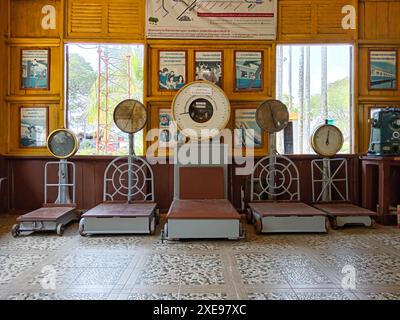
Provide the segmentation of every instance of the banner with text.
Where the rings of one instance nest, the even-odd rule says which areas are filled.
[[[277,6],[277,0],[147,0],[147,37],[154,39],[205,39],[262,40],[272,40],[276,39]]]

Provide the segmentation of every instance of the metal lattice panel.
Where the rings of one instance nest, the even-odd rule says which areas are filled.
[[[300,200],[300,185],[298,168],[296,166],[293,161],[286,157],[278,155],[273,155],[262,158],[255,166],[251,178],[251,201],[257,201],[264,200],[264,196],[270,197],[287,196],[291,200]]]
[[[58,197],[55,203],[60,204],[67,204],[71,203],[75,204],[76,200],[76,167],[74,163],[64,160],[54,162],[47,162],[45,165],[45,170],[44,183],[45,181],[44,196],[45,196],[44,203],[48,205],[48,193],[51,188],[58,188]],[[57,183],[52,183],[50,180],[51,172],[54,167],[57,168],[58,176]],[[69,182],[69,173],[70,169],[72,172],[72,182]],[[72,191],[72,201],[70,198],[70,188]]]
[[[154,201],[154,180],[152,168],[146,161],[138,157],[134,156],[130,157],[126,156],[124,157],[120,157],[111,162],[106,168],[104,176],[104,189],[103,198],[104,202],[111,201],[111,202],[121,200],[149,201],[150,202]],[[131,185],[129,185],[129,176],[131,176]]]
[[[313,160],[311,164],[312,178],[312,184],[313,202],[330,201],[334,200],[332,195],[332,191],[335,191],[339,199],[335,200],[344,201],[348,201],[349,198],[348,193],[348,166],[347,159],[319,159],[317,160]],[[340,189],[340,184],[345,183],[345,195]]]

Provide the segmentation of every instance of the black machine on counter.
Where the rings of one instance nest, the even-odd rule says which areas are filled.
[[[391,156],[400,156],[400,108],[387,108],[374,113],[371,120],[371,135],[370,146],[368,151],[368,155]]]

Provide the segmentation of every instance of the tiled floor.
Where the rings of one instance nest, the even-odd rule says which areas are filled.
[[[240,241],[189,241],[160,243],[159,229],[155,236],[80,237],[77,232],[77,225],[70,226],[62,238],[52,234],[23,237],[13,239],[8,232],[16,217],[2,215],[0,219],[0,299],[216,299],[400,299],[400,229],[393,227],[380,227],[376,229],[358,228],[349,228],[336,231],[331,230],[328,235],[255,235],[252,226],[247,226],[247,239]],[[342,280],[348,274],[342,273],[344,266],[353,267],[356,273],[356,289],[346,291],[342,286]]]

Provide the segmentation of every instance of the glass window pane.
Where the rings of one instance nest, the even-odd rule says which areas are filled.
[[[68,44],[67,49],[67,57],[68,79],[67,83],[68,127],[76,133],[80,141],[79,155],[127,155],[129,150],[128,135],[120,131],[113,122],[113,112],[118,103],[126,99],[143,100],[143,72],[144,50],[143,45],[115,45],[93,44]],[[135,151],[137,155],[144,155],[143,131],[135,134]]]
[[[324,124],[326,120],[340,128],[343,133],[345,141],[341,153],[351,153],[353,148],[352,143],[352,61],[352,46],[346,45],[313,45],[309,46],[293,45],[283,45],[277,47],[277,98],[285,103],[289,107],[291,124],[285,131],[278,134],[277,148],[281,154],[314,154],[310,141],[312,134],[317,127]]]

